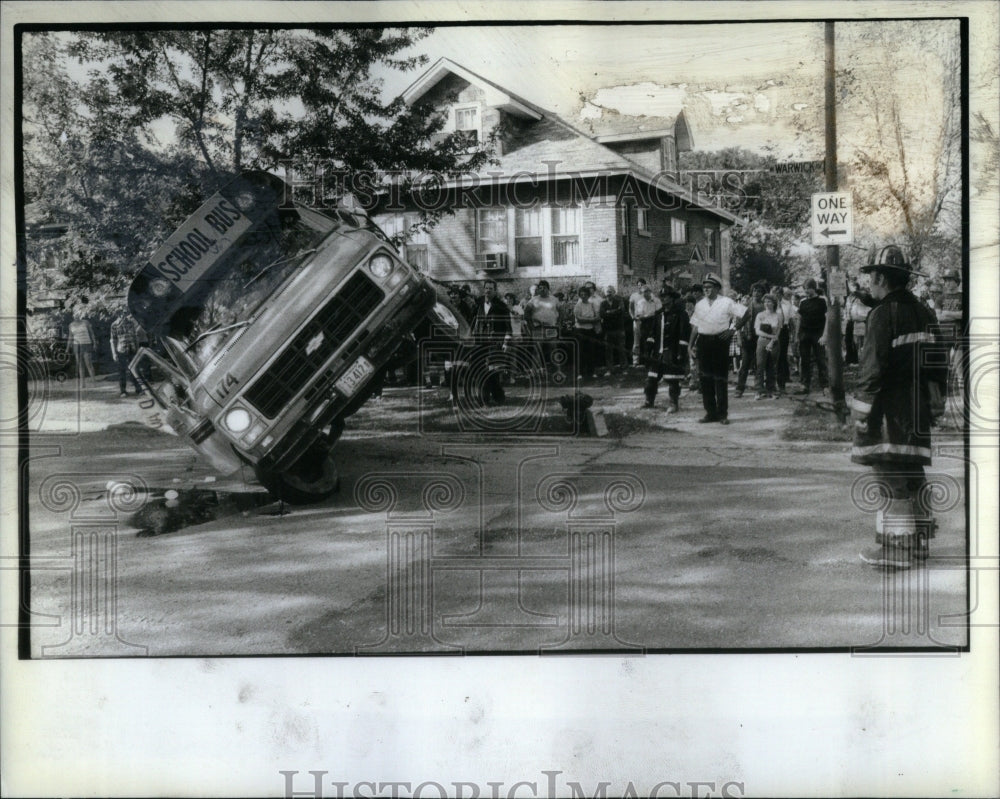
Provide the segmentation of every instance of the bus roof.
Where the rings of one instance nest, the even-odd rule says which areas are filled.
[[[269,172],[249,172],[225,185],[186,220],[154,253],[132,281],[128,293],[128,308],[142,327],[153,334],[159,332],[175,312],[185,305],[185,299],[196,285],[225,260],[240,238],[283,205],[291,205],[289,188],[284,181]]]

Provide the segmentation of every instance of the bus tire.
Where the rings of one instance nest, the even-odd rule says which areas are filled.
[[[273,496],[290,504],[303,505],[319,502],[337,493],[340,487],[340,481],[332,451],[324,445],[316,443],[288,469],[282,472],[272,472],[259,467],[255,468],[258,480]]]

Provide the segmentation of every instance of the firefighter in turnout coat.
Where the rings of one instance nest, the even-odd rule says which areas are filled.
[[[690,338],[691,326],[684,302],[678,292],[670,287],[661,292],[662,307],[652,316],[641,321],[644,361],[647,368],[647,378],[644,388],[645,408],[653,408],[661,378],[667,382],[669,402],[667,413],[676,413],[679,409],[680,385],[687,371],[688,343]]]
[[[860,371],[854,396],[849,400],[854,420],[854,438],[851,461],[871,467],[884,502],[876,521],[876,543],[880,546],[861,552],[862,561],[880,567],[902,569],[921,564],[928,554],[928,539],[934,535],[934,523],[926,503],[924,468],[931,464],[930,429],[933,418],[944,410],[940,401],[947,376],[945,359],[940,367],[933,351],[941,348],[933,333],[937,323],[933,312],[906,288],[913,273],[900,247],[886,246],[860,271],[871,273],[871,295],[879,304],[869,313],[867,333],[860,356]]]

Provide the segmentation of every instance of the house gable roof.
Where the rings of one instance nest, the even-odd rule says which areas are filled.
[[[664,191],[730,223],[741,223],[740,218],[723,209],[701,204],[686,187],[660,174],[654,174],[639,164],[609,147],[603,142],[652,139],[673,133],[679,147],[683,143],[688,150],[691,140],[690,131],[682,111],[674,118],[628,117],[634,126],[614,133],[610,129],[600,135],[582,130],[556,114],[542,108],[442,56],[400,95],[409,106],[416,102],[450,74],[457,75],[485,92],[485,104],[502,109],[524,121],[498,158],[500,179],[508,181],[585,177],[597,173],[606,174],[631,175],[659,191]]]
[[[438,83],[450,74],[455,74],[484,91],[486,104],[503,110],[516,116],[528,119],[541,120],[543,113],[525,100],[473,72],[446,58],[442,57],[423,73],[402,93],[401,97],[408,106],[416,102]]]
[[[694,145],[691,131],[682,109],[675,117],[655,116],[657,117],[623,115],[613,112],[604,112],[599,119],[588,119],[584,127],[589,128],[590,135],[603,145],[628,141],[640,141],[658,139],[668,136],[673,136],[679,152],[690,151]]]

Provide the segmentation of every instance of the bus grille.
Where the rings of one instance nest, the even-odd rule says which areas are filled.
[[[321,368],[330,357],[368,318],[384,298],[384,292],[360,270],[352,276],[342,290],[323,307],[263,374],[251,384],[244,397],[267,417],[274,418]]]

